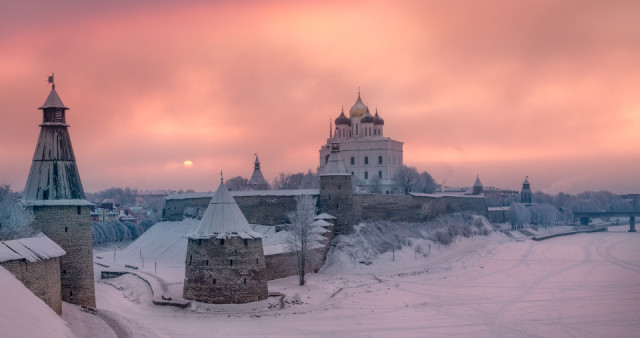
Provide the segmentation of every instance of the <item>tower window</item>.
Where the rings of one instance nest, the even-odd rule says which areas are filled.
[[[214,286],[216,284],[216,280],[214,277],[213,282]]]
[[[48,190],[43,190],[43,199],[46,199],[44,200],[48,199]]]
[[[66,275],[67,274],[66,270],[63,270],[63,274]]]
[[[233,261],[231,260],[229,260],[230,264],[231,267],[233,265]]]
[[[383,159],[382,161],[382,156],[378,156],[378,164],[382,164],[383,162],[382,163]]]
[[[365,156],[364,159],[364,164],[367,165],[368,165],[368,156]]]
[[[224,239],[221,239],[220,241],[220,245],[224,245]]]
[[[192,263],[192,255],[190,255],[189,258],[189,265],[193,264]]]
[[[355,159],[356,158],[352,157],[350,159],[350,164],[353,165],[355,164]]]
[[[245,286],[247,282],[247,280],[245,277],[243,282]]]
[[[367,179],[368,179],[368,171],[365,171],[364,175],[365,173],[364,178]]]
[[[68,227],[65,227],[65,233],[68,232]]]
[[[325,158],[325,165],[328,161],[329,157],[329,155],[326,155]]]
[[[247,247],[248,247],[248,240],[246,239],[244,239],[244,246]]]
[[[80,215],[81,213],[81,206],[77,206],[77,214]]]
[[[341,185],[338,185],[338,189],[341,190]]]
[[[382,176],[382,171],[378,171],[378,176],[381,180]]]
[[[259,264],[259,261],[256,257],[256,264]]]
[[[209,265],[209,261],[207,259],[205,262],[206,267],[207,266]]]

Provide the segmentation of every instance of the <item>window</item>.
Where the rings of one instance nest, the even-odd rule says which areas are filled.
[[[234,265],[233,264],[233,262],[231,259],[230,261],[230,266]]]
[[[209,261],[207,260],[206,259],[205,265],[208,266],[209,265]]]
[[[355,158],[353,157],[350,158],[350,163],[351,165],[355,165]]]
[[[246,285],[247,280],[248,279],[244,278],[244,285]]]
[[[341,190],[341,185],[338,185],[338,189]]]
[[[368,171],[365,171],[364,175],[365,173],[364,178],[367,179],[368,179]]]
[[[68,227],[65,227],[65,232],[68,232]]]
[[[358,124],[356,124],[356,135],[358,135],[359,127],[358,129]]]
[[[327,163],[330,155],[326,155],[325,158],[325,165]]]
[[[214,286],[216,284],[216,280],[214,277],[213,282]]]
[[[192,263],[192,255],[190,255],[189,258],[189,265],[193,264]]]
[[[379,171],[378,174],[378,176],[381,180],[382,178],[382,171]]]
[[[77,214],[80,215],[81,213],[81,206],[77,206]]]
[[[364,164],[367,165],[368,165],[368,156],[365,156],[364,159]]]
[[[63,270],[63,274],[66,275],[67,274],[66,270]]]
[[[382,156],[378,156],[378,164],[383,164],[382,160]]]
[[[248,240],[246,239],[244,239],[244,246],[247,247],[248,247]]]
[[[45,201],[48,197],[48,190],[43,190],[43,199],[45,199]]]
[[[224,239],[221,239],[220,241],[220,245],[224,245]]]
[[[259,261],[256,257],[256,264],[259,264]]]

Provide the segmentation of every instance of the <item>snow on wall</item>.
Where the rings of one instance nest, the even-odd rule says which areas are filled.
[[[63,320],[50,308],[30,291],[8,271],[0,266],[0,285],[2,285],[2,292],[0,292],[0,335],[4,337],[73,337],[72,333]]]
[[[257,190],[235,191],[230,191],[230,193],[233,197],[240,196],[287,196],[310,195],[319,195],[319,189],[288,189],[286,190]],[[216,192],[197,192],[195,193],[175,193],[170,195],[166,197],[167,200],[178,199],[184,199],[203,198],[207,197],[212,198]]]
[[[66,253],[63,249],[48,237],[42,233],[40,233],[35,236],[30,238],[24,238],[13,240],[0,242],[0,262],[19,259],[25,259],[31,263],[42,260],[65,255]]]

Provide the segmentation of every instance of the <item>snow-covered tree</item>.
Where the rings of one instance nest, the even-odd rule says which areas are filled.
[[[524,224],[528,224],[530,221],[530,212],[524,204],[519,203],[515,203],[511,205],[511,206],[508,212],[509,219],[512,225],[512,229],[524,228]]]
[[[288,229],[290,233],[288,244],[290,251],[296,253],[297,257],[296,262],[300,285],[305,285],[305,269],[307,262],[309,252],[314,242],[315,233],[312,225],[316,211],[316,199],[308,195],[301,195],[296,197],[296,209],[288,213],[287,215],[291,223]]]
[[[248,190],[248,184],[249,180],[248,179],[241,176],[237,176],[232,178],[225,181],[225,184],[228,190],[233,191],[237,191]]]
[[[409,167],[404,165],[398,169],[393,176],[392,180],[395,182],[396,188],[397,191],[402,194],[407,194],[414,190],[415,186],[419,179],[419,173],[415,167]]]
[[[302,189],[319,188],[319,176],[314,172],[309,169],[306,173],[302,172],[296,173],[279,173],[277,177],[273,180],[272,185],[273,189]]]
[[[549,204],[535,204],[530,207],[531,223],[534,224],[541,225],[545,227],[553,225],[560,219],[560,213],[553,205]]]
[[[37,233],[32,224],[34,217],[31,210],[20,203],[18,193],[12,192],[9,185],[0,185],[0,240],[8,240],[31,236]]]

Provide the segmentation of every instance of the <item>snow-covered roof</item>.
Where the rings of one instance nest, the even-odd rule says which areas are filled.
[[[230,195],[234,197],[245,196],[287,196],[310,195],[319,195],[319,189],[287,189],[285,190],[257,190],[235,191],[229,191]],[[213,192],[197,192],[195,193],[175,193],[168,196],[166,200],[184,199],[205,198],[212,198],[215,193]]]
[[[30,263],[46,259],[63,256],[67,253],[56,243],[42,233],[40,233],[33,237],[0,242],[0,262],[15,260],[20,259],[25,259]]]
[[[22,203],[27,206],[94,206],[95,204],[83,199],[74,199],[52,200],[24,200],[23,198]]]
[[[506,207],[488,207],[488,211],[506,211],[510,210],[510,207],[508,206],[504,206]]]
[[[482,184],[480,180],[479,179],[479,175],[477,175],[476,182],[475,180],[474,187],[482,187]]]
[[[346,167],[342,158],[339,151],[334,151],[332,150],[330,154],[326,164],[323,173],[319,176],[338,175],[352,175],[346,171]]]
[[[247,221],[237,204],[224,184],[222,182],[215,193],[208,207],[203,216],[201,221],[192,234],[188,235],[187,237],[195,239],[216,237],[217,238],[224,238],[234,236],[238,236],[242,238],[261,238],[265,236],[254,231]]]
[[[331,219],[335,219],[337,218],[327,213],[322,213],[320,214],[315,216],[314,219],[317,220],[324,220]]]
[[[328,221],[321,219],[317,219],[319,220],[316,220],[310,225],[315,226],[325,227],[327,226],[331,226],[334,224],[327,222]]]
[[[485,198],[485,196],[483,195],[470,195],[463,191],[459,192],[454,192],[436,193],[432,194],[422,193],[408,193],[413,196],[432,197],[436,198],[445,197],[471,198]]]
[[[70,109],[66,107],[65,107],[55,89],[55,87],[52,87],[52,89],[45,102],[39,109],[52,108],[59,108]]]

